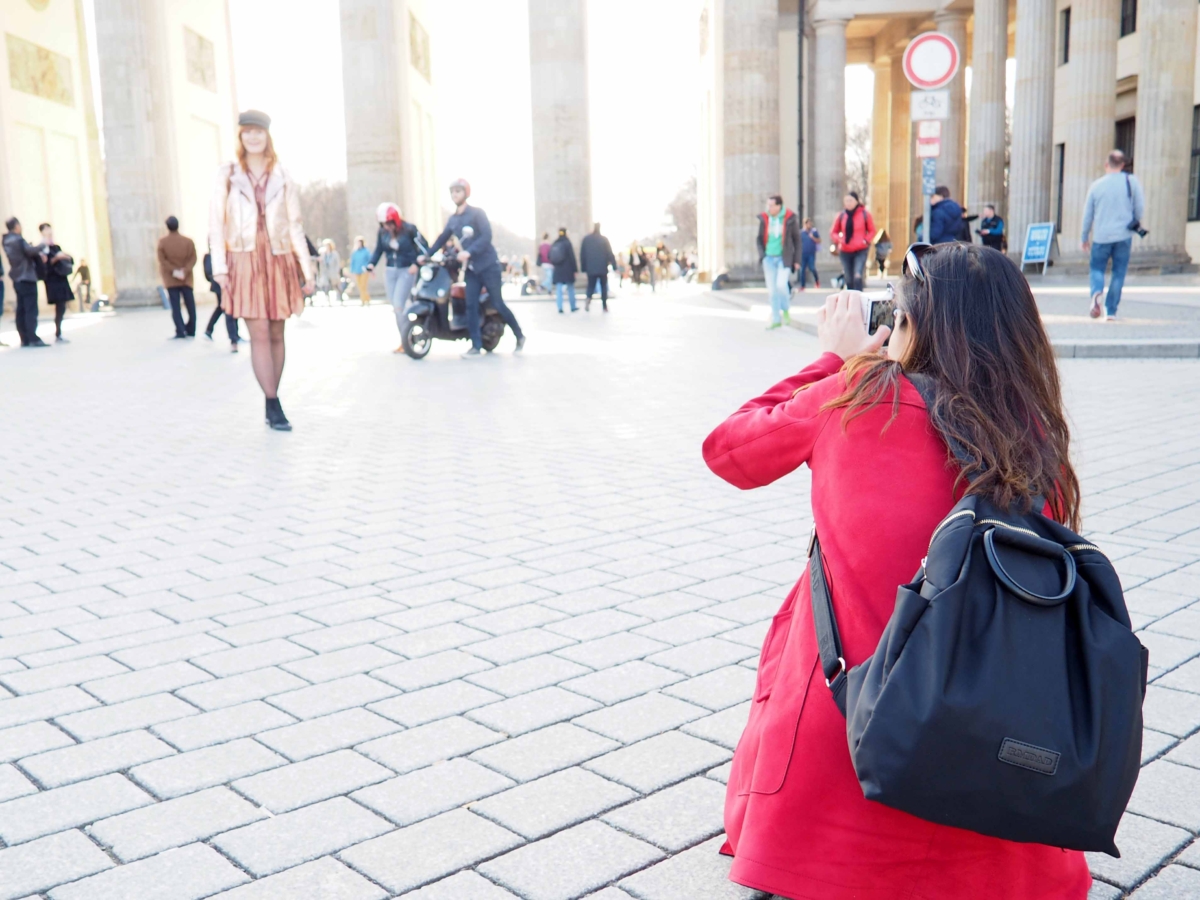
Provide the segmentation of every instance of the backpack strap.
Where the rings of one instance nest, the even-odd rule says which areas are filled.
[[[846,675],[847,669],[840,635],[824,570],[820,546],[814,529],[809,544],[809,567],[811,603],[821,665],[827,685],[840,712],[846,716]]]

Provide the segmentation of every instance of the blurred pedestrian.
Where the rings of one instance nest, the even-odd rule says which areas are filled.
[[[408,303],[418,271],[418,258],[429,253],[427,243],[414,223],[404,221],[399,206],[385,201],[377,207],[376,216],[380,226],[375,250],[367,265],[367,270],[372,271],[380,258],[386,256],[385,289],[387,297],[392,306],[398,330],[402,333],[404,325],[404,311]],[[403,353],[402,344],[394,352]]]
[[[157,255],[163,284],[168,293],[175,330],[174,339],[194,338],[196,329],[196,317],[193,287],[193,271],[197,258],[194,242],[189,238],[179,233],[179,220],[174,216],[169,216],[165,223],[169,233],[159,240]],[[181,299],[186,305],[188,317],[185,325],[181,313]]]
[[[962,235],[964,210],[951,196],[949,188],[943,185],[937,186],[930,200],[930,214],[929,243],[934,244],[959,241]]]
[[[542,241],[538,250],[538,262],[542,275],[541,285],[547,293],[554,292],[553,284],[554,266],[550,259],[551,244],[549,240],[549,233],[545,232],[542,237]]]
[[[55,340],[59,343],[68,343],[62,334],[62,324],[67,304],[75,298],[69,283],[69,278],[73,270],[73,258],[55,243],[52,224],[43,222],[39,227],[42,244],[39,266],[41,280],[44,282],[47,302],[55,306]]]
[[[847,290],[862,290],[864,273],[870,242],[875,233],[875,224],[870,212],[861,203],[857,192],[851,191],[843,197],[843,209],[835,219],[831,231],[831,238],[841,261]]]
[[[356,236],[355,241],[355,248],[351,255],[349,264],[350,272],[356,283],[362,305],[368,305],[370,301],[369,287],[368,285],[370,274],[367,268],[370,260],[371,251],[366,248],[364,236]]]
[[[1101,302],[1103,298],[1106,321],[1115,321],[1131,252],[1132,234],[1137,233],[1144,238],[1145,232],[1141,227],[1145,202],[1142,188],[1136,177],[1124,171],[1127,157],[1119,150],[1114,150],[1108,156],[1105,167],[1106,174],[1092,183],[1086,197],[1081,237],[1083,251],[1089,254],[1089,275],[1092,304],[1088,315],[1097,319],[1101,314]],[[1111,259],[1112,273],[1107,296],[1104,292],[1105,273]]]
[[[553,280],[558,313],[563,314],[563,301],[564,291],[568,294],[571,313],[577,312],[575,282],[575,277],[579,269],[574,249],[565,227],[559,229],[557,238],[551,248],[549,258],[554,268]]]
[[[997,250],[1002,250],[1004,242],[1004,220],[997,213],[994,204],[985,204],[983,217],[980,221],[978,230],[983,244]]]
[[[16,324],[22,347],[49,347],[37,334],[38,309],[37,290],[37,262],[42,247],[30,244],[22,235],[22,225],[15,216],[6,221],[6,232],[1,243],[10,263],[9,274],[16,296],[15,314]]]
[[[239,114],[236,161],[220,167],[211,204],[210,227],[213,275],[222,288],[228,315],[245,319],[250,335],[253,370],[266,398],[266,422],[275,430],[292,430],[279,402],[278,389],[285,361],[285,327],[287,318],[304,310],[303,295],[311,295],[314,289],[314,272],[301,220],[299,188],[279,163],[269,131],[270,117],[253,109]],[[297,277],[297,264],[304,284]]]
[[[800,236],[801,246],[800,290],[806,290],[807,273],[811,271],[815,285],[818,289],[821,287],[820,280],[815,264],[818,249],[820,245],[820,235],[811,218],[804,218]]]
[[[603,311],[607,313],[608,271],[616,268],[616,261],[608,238],[601,234],[601,225],[595,222],[592,234],[585,236],[581,243],[580,252],[580,265],[587,277],[587,287],[585,301],[585,311],[590,311],[590,304],[594,291],[598,290],[601,296]]]
[[[207,251],[202,261],[203,274],[209,283],[210,289],[216,297],[216,307],[210,318],[205,331],[205,337],[209,340],[213,340],[213,330],[224,311],[225,315],[227,334],[231,343],[231,353],[239,352],[239,344],[240,338],[237,319],[229,313],[223,306],[223,298],[221,285],[214,278],[212,268],[212,253]]]
[[[76,289],[80,303],[80,312],[86,311],[90,306],[92,301],[91,292],[91,281],[90,268],[86,258],[81,258],[75,274]],[[2,300],[2,288],[0,288],[0,300]]]
[[[878,238],[875,243],[875,259],[879,276],[883,277],[886,273],[887,260],[890,254],[892,247],[892,243],[886,229],[882,229]]]
[[[321,252],[318,259],[317,290],[325,292],[327,304],[332,306],[335,298],[344,303],[340,290],[341,266],[341,258],[332,239],[324,239],[322,243]]]
[[[756,245],[770,300],[771,318],[768,326],[769,330],[777,329],[790,322],[790,275],[800,269],[802,256],[801,237],[797,215],[791,210],[785,208],[781,195],[775,194],[768,198],[765,212],[758,215],[758,226],[756,234]]]

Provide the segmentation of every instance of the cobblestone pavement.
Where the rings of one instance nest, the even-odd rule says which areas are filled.
[[[719,847],[724,774],[747,713],[759,643],[771,616],[800,572],[809,522],[806,473],[742,494],[709,475],[698,454],[703,435],[738,404],[815,356],[815,340],[798,332],[765,333],[758,318],[703,295],[667,299],[646,295],[613,301],[614,311],[558,316],[548,303],[514,305],[531,335],[526,355],[459,361],[460,346],[441,345],[422,363],[395,356],[390,309],[317,310],[292,325],[282,401],[297,428],[291,435],[266,431],[247,353],[231,356],[223,342],[169,342],[169,317],[160,311],[70,321],[72,344],[41,351],[0,350],[4,400],[0,540],[0,899],[145,900],[414,897],[423,900],[756,898],[727,881]],[[1156,678],[1146,700],[1146,767],[1119,835],[1123,858],[1094,857],[1095,898],[1200,898],[1200,374],[1195,361],[1064,361],[1087,499],[1088,530],[1117,561]]]

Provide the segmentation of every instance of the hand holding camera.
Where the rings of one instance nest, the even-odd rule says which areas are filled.
[[[891,321],[895,308],[894,293],[890,285],[887,290],[868,294],[857,291],[843,291],[827,298],[825,306],[817,311],[818,337],[822,351],[835,353],[844,360],[862,353],[877,352],[883,347],[891,333],[890,325],[876,323],[877,318]]]

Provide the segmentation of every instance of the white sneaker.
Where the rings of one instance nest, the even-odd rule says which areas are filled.
[[[1103,295],[1103,291],[1098,291],[1092,294],[1092,304],[1089,312],[1089,316],[1094,319],[1100,317],[1102,311],[1101,306]]]
[[[1114,314],[1105,314],[1105,322],[1118,322],[1118,317]]]

